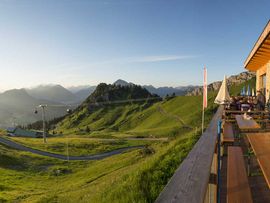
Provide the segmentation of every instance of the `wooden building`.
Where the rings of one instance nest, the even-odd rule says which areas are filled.
[[[17,127],[13,127],[11,128],[7,128],[7,133],[9,136],[18,137],[24,137],[37,138],[41,138],[43,134],[42,133],[41,131],[35,131],[25,130]]]
[[[267,101],[268,101],[270,94],[270,22],[269,20],[263,31],[254,45],[245,62],[244,65],[247,70],[254,72],[256,72],[256,90],[263,90],[261,91],[265,94]]]

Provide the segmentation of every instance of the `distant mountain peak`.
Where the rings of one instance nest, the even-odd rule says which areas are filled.
[[[57,84],[58,85],[41,85],[31,89],[26,89],[27,93],[31,96],[37,99],[47,100],[59,103],[71,104],[72,103],[76,103],[80,100],[74,94],[62,86]]]
[[[44,88],[49,88],[58,86],[58,87],[62,85],[56,84],[41,84],[27,88],[24,89],[29,89]]]
[[[67,89],[73,93],[76,93],[82,90],[83,90],[96,87],[97,86],[85,85],[80,85],[76,86],[70,86],[65,88]]]
[[[133,83],[125,81],[126,80],[119,79],[112,84],[122,86],[126,86],[135,85]]]
[[[1,94],[4,95],[16,95],[14,96],[21,95],[25,95],[29,96],[26,90],[22,88],[23,89],[14,89],[8,90]]]

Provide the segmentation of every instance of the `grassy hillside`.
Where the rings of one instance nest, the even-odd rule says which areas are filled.
[[[86,106],[72,115],[67,117],[61,122],[59,124],[54,131],[57,133],[63,132],[61,133],[68,135],[83,135],[93,137],[171,137],[178,133],[178,132],[189,131],[199,126],[201,115],[201,105],[202,97],[193,96],[187,97],[183,96],[179,96],[166,101],[157,102],[153,104],[143,103],[144,104],[139,103],[116,105],[109,105],[91,112],[88,111]],[[211,93],[210,98],[210,102],[213,101],[213,96]],[[212,104],[209,108],[213,110]]]
[[[90,115],[91,118],[86,117],[81,121],[89,125],[91,130],[89,134],[75,135],[70,132],[77,129],[71,125],[72,117],[80,115],[76,113],[66,120],[58,127],[64,130],[66,124],[69,128],[65,131],[68,135],[50,139],[48,145],[44,147],[39,141],[31,139],[18,139],[17,141],[33,147],[49,151],[64,153],[65,148],[61,147],[65,142],[67,137],[74,140],[74,154],[97,152],[99,144],[96,149],[89,141],[81,142],[82,139],[90,139],[87,137],[108,137],[121,140],[128,137],[141,136],[171,137],[168,141],[158,142],[135,141],[135,144],[147,144],[146,148],[139,150],[134,150],[99,161],[90,161],[66,162],[32,155],[28,153],[12,150],[0,145],[1,163],[0,174],[0,197],[2,201],[33,202],[153,202],[175,170],[188,153],[199,137],[201,112],[201,97],[176,97],[168,101],[158,102],[147,107],[142,104],[127,104],[123,106],[112,106],[101,109]],[[207,123],[211,118],[215,107],[211,104],[206,114]],[[109,122],[116,111],[120,112],[113,122]],[[94,117],[98,118],[94,123],[90,122]],[[77,123],[81,129],[85,124]],[[124,145],[133,143],[128,140]],[[212,95],[209,102],[213,101]],[[102,146],[106,148],[106,143]],[[106,128],[102,129],[105,124]]]
[[[2,201],[33,202],[135,202],[153,202],[156,197],[164,186],[171,175],[190,150],[197,139],[196,133],[189,133],[169,142],[157,144],[151,144],[151,148],[154,152],[154,154],[146,152],[148,150],[134,150],[109,158],[100,161],[74,162],[65,162],[32,155],[28,153],[12,150],[0,145],[1,159],[0,178],[1,184],[0,197]]]
[[[106,93],[102,87],[98,87],[99,91],[90,96],[72,115],[66,117],[63,121],[59,123],[53,131],[57,134],[72,135],[83,135],[86,137],[101,137],[105,138],[126,137],[169,137],[174,135],[178,131],[184,131],[189,130],[195,126],[199,126],[194,117],[200,118],[201,116],[200,108],[202,98],[197,96],[186,97],[182,96],[176,97],[168,101],[156,102],[143,101],[139,102],[113,103],[108,102],[108,104],[99,106],[93,105],[97,100],[104,101],[103,95]],[[255,78],[252,79],[239,85],[235,85],[229,88],[231,94],[235,96],[239,94],[243,86],[255,87]],[[111,97],[115,100],[120,101],[132,96],[131,95],[126,87],[123,95],[119,94],[114,94]],[[210,101],[211,102],[215,93],[209,93]],[[144,92],[141,96],[148,97],[150,93]],[[189,111],[189,109],[196,109],[193,111]]]

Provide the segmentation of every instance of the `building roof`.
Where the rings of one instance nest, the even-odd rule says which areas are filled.
[[[269,20],[263,31],[254,45],[246,60],[244,64],[245,68],[251,71],[255,71],[257,70],[267,63],[270,59],[270,20]]]
[[[36,137],[37,133],[38,132],[28,130],[20,129],[22,128],[17,128],[14,133],[14,134],[18,136],[31,137]]]
[[[6,132],[13,133],[16,131],[16,127],[9,127],[6,129],[8,131]]]

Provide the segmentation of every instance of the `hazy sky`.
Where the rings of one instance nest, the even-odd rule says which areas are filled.
[[[100,82],[106,82],[110,83],[120,78],[140,84],[152,84],[156,86],[175,86],[202,83],[202,72],[204,65],[208,68],[209,81],[220,80],[225,75],[236,74],[244,70],[243,65],[245,59],[269,18],[270,1],[204,0],[132,0],[35,0],[31,1],[17,0],[0,0],[0,90],[33,86],[40,84],[55,83],[66,86],[86,84],[94,85]]]

